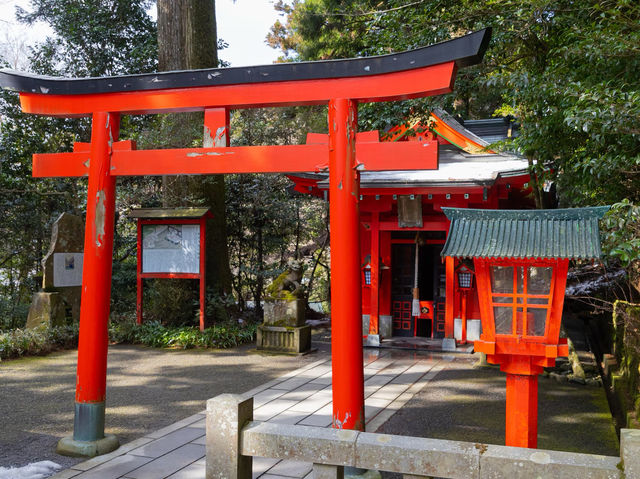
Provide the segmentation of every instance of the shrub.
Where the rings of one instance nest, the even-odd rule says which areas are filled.
[[[22,327],[26,324],[27,316],[29,308],[29,304],[22,304],[0,297],[0,331],[9,330]]]
[[[254,340],[257,324],[253,322],[240,323],[233,321],[217,324],[201,333],[197,327],[167,327],[156,321],[149,321],[139,326],[131,319],[111,321],[109,328],[109,336],[111,341],[118,343],[141,344],[155,347],[188,349],[193,348],[231,348]],[[56,350],[74,348],[78,345],[79,328],[78,324],[53,327],[42,326],[36,329],[16,329],[0,333],[0,360],[25,356],[44,355]]]
[[[109,330],[110,339],[115,342],[137,344],[142,344],[154,347],[163,347],[187,349],[192,348],[230,348],[245,343],[254,341],[257,324],[253,322],[239,323],[235,321],[229,321],[217,324],[201,332],[197,327],[191,326],[172,327],[163,325],[158,321],[147,321],[141,325],[137,325],[133,320],[112,321]]]
[[[77,347],[79,330],[78,324],[53,327],[44,326],[34,329],[16,329],[0,333],[0,360],[24,356],[43,355],[59,349],[65,349]]]

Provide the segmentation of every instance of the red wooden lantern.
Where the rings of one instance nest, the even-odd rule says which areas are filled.
[[[469,264],[462,262],[456,270],[455,275],[456,288],[460,294],[460,309],[461,329],[460,344],[466,344],[467,340],[467,307],[468,295],[471,289],[473,289],[475,273]]]
[[[533,448],[537,447],[537,380],[544,367],[553,367],[556,357],[568,355],[567,339],[559,337],[569,259],[595,259],[601,256],[598,227],[598,221],[609,207],[559,210],[481,210],[442,208],[452,223],[442,256],[474,259],[483,333],[474,344],[475,351],[486,353],[488,362],[498,364],[507,375],[506,420],[506,445]],[[458,288],[463,286],[458,276]]]
[[[363,274],[362,280],[362,284],[366,285],[367,286],[371,286],[372,282],[372,267],[370,259],[370,258],[369,254],[365,259],[365,264],[361,267]]]

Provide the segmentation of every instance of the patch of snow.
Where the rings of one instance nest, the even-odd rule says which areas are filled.
[[[611,287],[619,280],[625,277],[625,270],[620,269],[609,274],[600,276],[596,278],[569,285],[566,288],[566,296],[572,296],[589,295],[601,289]]]
[[[32,463],[21,467],[12,467],[8,468],[4,467],[0,467],[0,479],[44,479],[52,475],[61,469],[61,466],[51,461],[41,461],[36,463]]]

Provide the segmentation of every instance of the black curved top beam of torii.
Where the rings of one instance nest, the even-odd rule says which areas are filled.
[[[94,78],[61,78],[29,74],[8,69],[0,69],[0,87],[21,92],[54,95],[71,95],[156,90],[161,89],[262,83],[273,82],[355,77],[364,77],[410,70],[454,61],[458,68],[470,66],[480,63],[490,40],[491,29],[487,28],[461,37],[424,47],[399,53],[351,59],[284,63],[256,66],[221,68],[186,71],[178,71]]]
[[[97,111],[107,111],[126,114],[140,114],[194,111],[201,111],[207,108],[248,108],[257,107],[324,104],[331,98],[348,98],[358,102],[387,101],[415,98],[452,92],[456,69],[481,62],[492,32],[488,28],[448,41],[401,53],[352,59],[278,64],[250,67],[225,68],[94,78],[58,78],[26,74],[7,70],[0,70],[0,87],[19,91],[23,112],[60,117],[88,116]]]

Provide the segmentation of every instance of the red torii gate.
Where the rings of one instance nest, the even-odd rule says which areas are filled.
[[[0,87],[20,92],[22,112],[57,117],[92,116],[91,143],[75,143],[73,153],[34,154],[33,175],[37,177],[88,176],[88,190],[74,426],[74,436],[60,440],[59,451],[77,455],[103,454],[118,447],[117,439],[104,433],[106,375],[115,200],[116,176],[148,175],[303,172],[329,169],[332,285],[333,425],[340,428],[364,430],[364,401],[358,220],[359,170],[437,169],[437,145],[429,142],[380,143],[369,134],[357,135],[357,103],[402,100],[452,92],[457,68],[480,63],[490,38],[489,28],[456,39],[404,53],[346,60],[280,64],[99,78],[59,79],[29,75],[7,70],[0,71]],[[328,104],[329,144],[229,147],[229,110],[241,108]],[[204,111],[204,148],[137,150],[133,141],[118,141],[120,115],[155,113]]]

